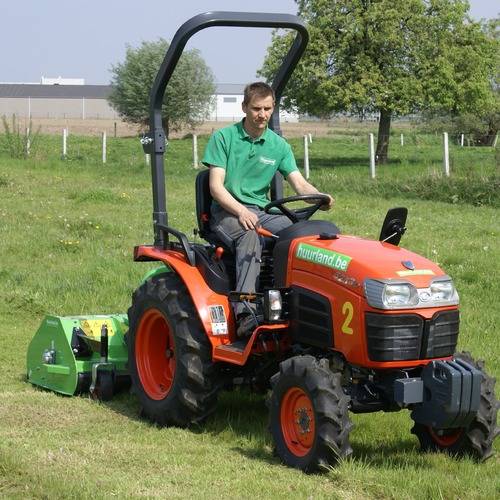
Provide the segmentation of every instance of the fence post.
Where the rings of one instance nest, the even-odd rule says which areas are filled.
[[[370,133],[369,136],[370,157],[370,175],[371,179],[375,179],[376,175],[375,168],[375,154],[374,141],[374,137],[373,133]]]
[[[400,137],[401,141],[401,146],[404,146],[404,136],[402,132]]]
[[[193,159],[194,169],[197,169],[198,167],[198,154],[197,135],[195,134],[193,134]]]
[[[309,180],[309,162],[308,143],[308,137],[306,134],[304,137],[304,166],[305,178]]]
[[[26,128],[26,153],[29,157],[30,154],[30,127]]]
[[[449,176],[449,150],[448,137],[448,133],[444,131],[443,135],[444,163],[444,172],[446,176]]]
[[[106,162],[106,133],[107,132],[103,131],[102,136],[102,161],[104,165]]]
[[[63,129],[62,146],[62,155],[63,159],[66,159],[67,147],[67,129],[65,128]]]

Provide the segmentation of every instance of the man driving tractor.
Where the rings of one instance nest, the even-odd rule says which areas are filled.
[[[287,142],[267,126],[274,110],[275,96],[273,89],[265,82],[254,82],[245,87],[242,107],[245,117],[239,122],[216,131],[210,139],[202,160],[203,164],[210,168],[210,191],[213,198],[211,227],[225,245],[234,250],[236,257],[236,290],[251,294],[257,290],[261,255],[265,239],[255,231],[261,227],[274,234],[291,224],[290,220],[282,215],[266,214],[263,209],[269,202],[267,195],[274,175],[278,170],[289,183],[297,195],[318,194],[318,190],[305,179],[298,169],[291,147]],[[237,321],[237,336],[242,337],[250,335],[255,327],[253,316],[242,303],[237,303],[234,310]],[[334,201],[330,195],[330,202],[321,206],[322,211],[330,209]]]

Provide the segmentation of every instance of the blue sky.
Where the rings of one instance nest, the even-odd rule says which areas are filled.
[[[250,2],[239,2],[235,0],[183,0],[179,1],[153,0],[144,3],[131,0],[87,0],[83,3],[59,0],[26,0],[3,2],[1,15],[0,44],[2,51],[0,70],[0,82],[40,83],[41,77],[84,78],[86,84],[109,84],[112,65],[125,60],[126,43],[136,48],[144,41],[156,41],[159,37],[170,41],[179,27],[189,18],[206,11],[240,11],[296,13],[298,8],[293,0],[254,0]],[[193,36],[188,46],[197,48],[213,71],[219,83],[246,83],[255,79],[255,73],[261,66],[266,50],[270,43],[270,31],[266,29],[208,28]],[[498,17],[500,9],[496,1],[488,0],[470,0],[470,14],[474,19]]]

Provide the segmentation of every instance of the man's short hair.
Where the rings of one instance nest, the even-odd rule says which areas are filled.
[[[274,91],[271,86],[264,82],[256,82],[246,85],[244,92],[244,97],[243,101],[245,105],[248,105],[251,101],[253,97],[266,98],[269,96],[272,96],[274,105],[275,99],[275,95]]]

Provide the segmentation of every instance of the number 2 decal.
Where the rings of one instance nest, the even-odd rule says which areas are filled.
[[[354,305],[348,301],[343,304],[342,309],[342,313],[344,316],[344,321],[342,327],[342,332],[351,336],[354,332],[350,325],[353,318],[354,312]]]

